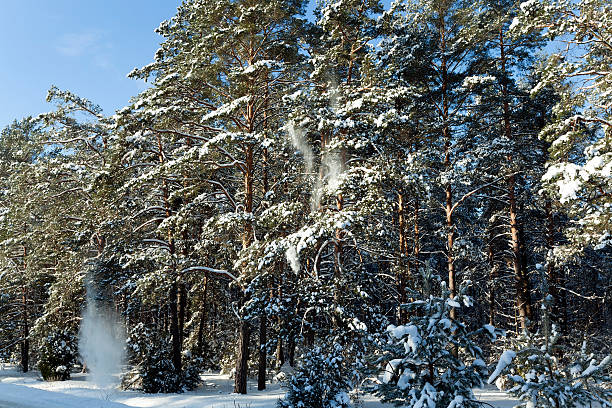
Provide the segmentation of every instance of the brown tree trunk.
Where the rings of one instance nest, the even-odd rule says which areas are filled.
[[[184,331],[186,315],[187,301],[187,293],[185,285],[183,281],[179,282],[178,301],[178,321],[179,341],[182,346],[184,339]]]
[[[241,310],[241,318],[239,324],[239,337],[237,347],[236,376],[235,375],[234,393],[247,394],[247,388],[248,362],[248,357],[250,338],[250,324],[244,318]],[[245,192],[244,203],[244,212],[249,215],[253,210],[253,187],[254,169],[253,146],[248,143],[245,147],[245,159],[244,188]],[[250,221],[246,220],[244,225],[243,240],[243,249],[247,248],[251,245],[253,238],[253,227]],[[244,305],[246,294],[241,292],[240,297],[241,297],[240,308]]]
[[[208,279],[209,278],[205,277],[204,286],[204,291],[201,309],[201,313],[197,336],[196,348],[197,356],[202,356],[203,350],[203,338],[204,326],[206,322],[207,314],[206,306],[208,289]]]
[[[25,373],[29,371],[29,350],[30,346],[29,337],[29,320],[27,304],[27,289],[23,286],[22,293],[22,309],[23,339],[20,345],[21,363],[22,371]]]
[[[277,339],[276,356],[275,355],[276,361],[277,369],[280,369],[283,365],[285,361],[285,359],[283,349],[283,340],[281,335],[279,335]]]
[[[182,370],[181,353],[181,349],[178,314],[178,286],[175,280],[171,286],[169,299],[170,301],[170,328],[172,339],[172,359],[176,374],[179,376]]]
[[[258,390],[266,390],[266,376],[267,354],[267,317],[264,309],[260,315],[259,340],[259,356],[258,379]]]
[[[516,299],[520,322],[520,326],[522,330],[527,330],[529,321],[532,320],[530,291],[528,277],[524,269],[521,264],[521,247],[515,191],[516,191],[516,181],[515,174],[511,173],[507,180],[509,205],[510,228],[512,259],[511,259],[516,282],[517,299]],[[512,138],[509,99],[509,94],[507,82],[504,77],[502,81],[503,113],[504,135],[509,141]],[[502,75],[506,75],[506,51],[502,29],[500,26],[499,33],[500,59]],[[513,165],[513,157],[508,155],[508,164]]]
[[[237,361],[236,371],[235,376],[234,393],[245,394],[247,393],[247,381],[248,367],[249,351],[250,329],[250,324],[242,319],[239,324],[239,335]]]
[[[401,306],[407,303],[407,296],[406,292],[407,286],[407,277],[406,275],[410,273],[410,261],[407,256],[408,248],[406,233],[406,227],[404,203],[404,196],[402,193],[398,193],[398,217],[399,239],[399,257],[400,261],[397,275],[399,299],[398,304],[398,320],[400,324],[405,324],[407,321],[407,315],[406,310]]]

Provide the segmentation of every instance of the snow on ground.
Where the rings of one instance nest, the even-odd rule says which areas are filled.
[[[250,382],[247,395],[232,394],[233,382],[228,376],[215,373],[208,373],[203,376],[204,384],[196,390],[182,394],[145,394],[135,391],[124,391],[113,389],[104,390],[87,381],[87,374],[73,374],[72,380],[61,382],[46,382],[41,379],[39,373],[35,371],[25,374],[18,372],[15,368],[0,369],[0,408],[125,408],[129,407],[158,408],[275,408],[277,400],[285,394],[278,384],[269,384],[267,391],[257,391],[255,382]],[[496,408],[512,408],[516,402],[511,400],[502,392],[493,387],[489,387],[483,390],[475,390],[478,398]],[[392,405],[384,405],[372,397],[366,397],[362,408],[378,408],[385,407],[392,408]]]

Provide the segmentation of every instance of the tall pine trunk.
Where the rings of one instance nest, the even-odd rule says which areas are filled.
[[[235,375],[234,393],[247,394],[247,384],[248,366],[250,335],[250,324],[246,319],[242,309],[247,299],[247,294],[241,291],[240,296],[240,306],[239,337],[237,347],[236,376]],[[244,188],[245,193],[244,204],[244,210],[245,214],[251,214],[253,210],[253,193],[254,167],[253,146],[249,143],[244,147],[245,157]],[[242,239],[243,249],[247,249],[251,245],[253,238],[253,227],[250,221],[247,219],[244,224],[243,238]],[[249,107],[249,113],[253,108]]]
[[[239,334],[237,356],[237,360],[234,389],[234,393],[247,394],[247,383],[248,365],[249,353],[250,331],[250,324],[243,319],[240,320],[239,327]]]
[[[267,346],[266,348],[267,340],[267,317],[264,309],[260,315],[259,340],[259,355],[258,378],[258,390],[266,390],[266,380]]]
[[[172,359],[176,374],[180,375],[182,370],[181,353],[180,333],[179,329],[178,306],[178,285],[175,279],[170,287],[170,329],[172,340]]]
[[[516,281],[516,300],[520,323],[521,330],[527,330],[529,321],[533,319],[531,307],[531,299],[529,283],[527,274],[521,263],[522,256],[521,249],[522,245],[519,232],[519,218],[517,210],[516,187],[516,176],[512,171],[507,180],[509,207],[510,229],[511,244],[512,256],[511,260]],[[509,93],[506,77],[506,50],[502,28],[500,26],[499,33],[499,38],[501,70],[503,77],[502,81],[503,115],[504,134],[508,141],[512,140]],[[509,154],[508,159],[508,163],[512,168],[514,163],[513,156]]]
[[[398,300],[398,320],[400,324],[405,324],[407,321],[407,315],[406,310],[401,306],[407,303],[407,295],[406,295],[408,275],[410,274],[410,261],[408,258],[408,249],[406,229],[404,194],[398,192],[398,217],[399,239],[399,257],[400,261],[397,275],[399,299]]]
[[[207,305],[208,281],[208,277],[205,277],[204,286],[204,290],[201,308],[201,314],[199,323],[198,328],[196,344],[196,348],[197,356],[201,357],[203,353],[203,340],[204,326],[206,322],[207,316],[206,309]]]
[[[20,344],[21,363],[22,371],[25,373],[29,371],[29,350],[30,346],[29,337],[29,320],[27,304],[27,290],[25,286],[22,289],[22,323],[23,327],[22,340]]]

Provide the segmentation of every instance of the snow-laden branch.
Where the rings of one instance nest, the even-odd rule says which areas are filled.
[[[239,283],[237,277],[228,271],[226,270],[216,269],[208,267],[202,266],[192,266],[194,267],[189,267],[181,271],[183,272],[180,273],[186,273],[196,271],[203,271],[212,273],[220,275],[224,275],[236,282]]]
[[[159,244],[164,247],[169,248],[170,246],[167,242],[162,240],[156,239],[143,239],[143,242],[146,243],[154,243]]]

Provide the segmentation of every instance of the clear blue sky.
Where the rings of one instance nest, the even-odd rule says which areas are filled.
[[[162,38],[154,32],[161,22],[173,16],[182,0],[0,0],[0,117],[0,130],[16,119],[53,110],[53,106],[45,102],[47,91],[53,84],[64,90],[69,90],[100,105],[107,115],[126,105],[131,97],[145,89],[145,84],[125,77],[133,68],[143,66],[151,62]],[[316,1],[310,0],[310,10]],[[382,0],[387,5],[390,0]]]
[[[173,16],[181,0],[8,0],[0,2],[0,95],[0,129],[15,119],[52,110],[52,105],[45,103],[46,91],[53,85],[72,91],[99,104],[107,115],[125,105],[131,97],[144,88],[142,83],[126,78],[127,73],[152,61],[161,39],[154,31],[160,22]]]

